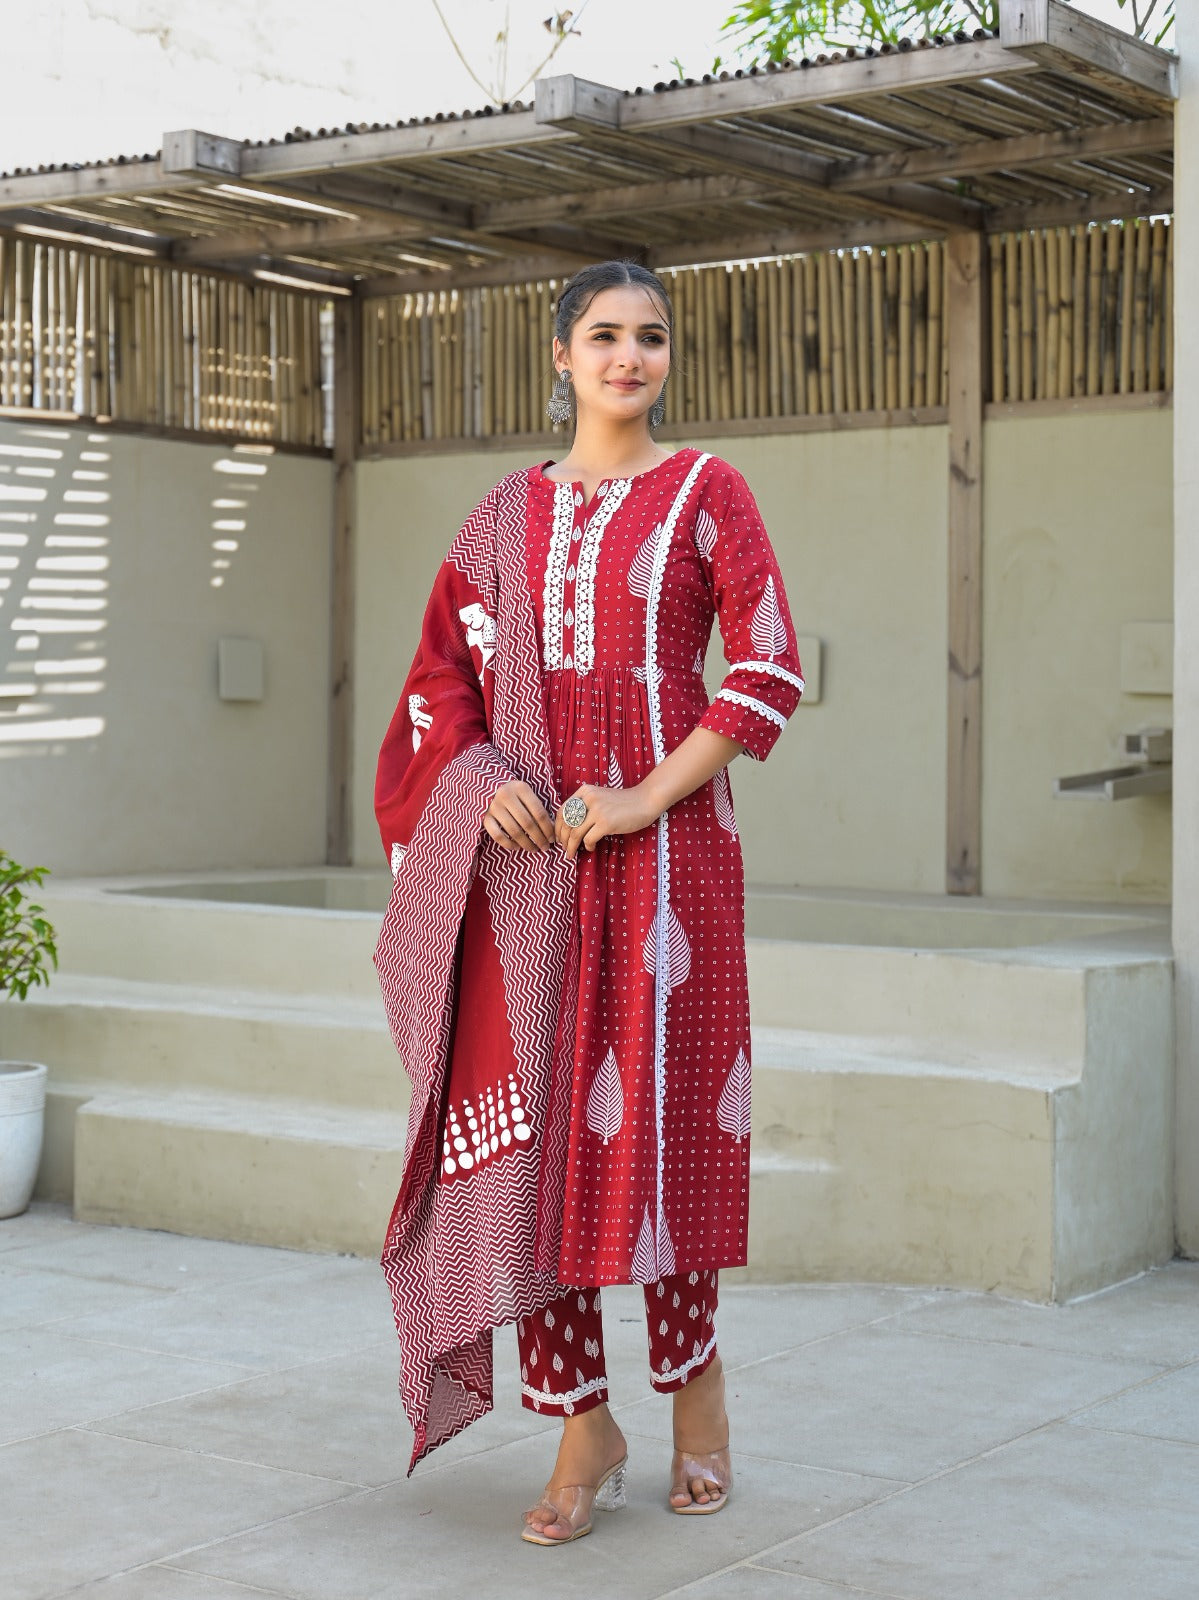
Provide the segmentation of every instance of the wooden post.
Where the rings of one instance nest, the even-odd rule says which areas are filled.
[[[982,560],[982,469],[986,296],[983,237],[976,233],[953,233],[947,241],[948,279],[947,304],[949,359],[948,426],[948,644],[947,891],[971,896],[980,892],[981,838]]]
[[[334,470],[330,605],[330,682],[326,860],[329,865],[344,866],[352,862],[352,812],[350,799],[353,761],[355,569],[355,465],[359,441],[361,369],[361,304],[355,299],[337,299],[334,309]]]

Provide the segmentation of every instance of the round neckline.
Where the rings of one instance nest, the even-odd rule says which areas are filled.
[[[682,446],[656,465],[641,472],[629,475],[616,474],[600,479],[600,484],[609,484],[626,481],[635,482],[653,475],[676,460],[686,451],[695,447]],[[557,464],[552,460],[536,463],[531,470],[539,479],[551,488],[566,487],[579,487],[582,483],[581,479],[558,480],[548,477],[544,468]]]

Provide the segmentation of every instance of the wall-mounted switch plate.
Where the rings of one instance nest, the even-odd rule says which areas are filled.
[[[225,701],[246,702],[262,701],[264,694],[264,650],[261,640],[240,638],[221,638],[218,642],[218,690],[220,698]]]

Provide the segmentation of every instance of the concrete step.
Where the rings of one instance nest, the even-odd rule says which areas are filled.
[[[914,1065],[882,1061],[855,1070],[766,1069],[757,1084],[752,1168],[749,1278],[763,1281],[840,1278],[966,1284],[1043,1298],[1053,1270],[1051,1092],[974,1078],[950,1082],[942,1071],[921,1077]],[[139,1091],[71,1085],[56,1086],[49,1100],[73,1111],[75,1214],[85,1220],[316,1250],[378,1254],[399,1183],[406,1123],[403,1115],[275,1096],[163,1089]],[[777,1100],[786,1078],[790,1091],[785,1121]]]
[[[1160,957],[1161,934],[1149,929],[1021,950],[918,949],[751,938],[747,944],[752,1014],[759,1025],[862,1039],[870,1050],[949,1063],[1012,1063],[1012,1068],[1076,1072],[1085,1050],[1086,972]],[[325,1000],[379,1007],[378,987],[372,961],[379,919],[362,913],[146,899],[91,890],[62,891],[49,908],[59,928],[64,971],[53,993],[70,977],[226,991],[242,997],[262,992],[267,1007],[288,1004],[287,995],[318,1010]]]
[[[153,1228],[208,1237],[368,1255],[379,1253],[399,1186],[407,1118],[279,1097],[265,1099],[243,1094],[204,1094],[183,1090],[153,1093],[100,1093],[80,1106],[74,1118],[74,1207],[80,1220]]]
[[[299,1099],[362,1111],[390,1112],[407,1106],[407,1080],[390,1038],[381,1003],[224,990],[90,978],[63,978],[5,1016],[5,1054],[52,1063],[51,1079],[103,1088],[189,1090]],[[753,1028],[755,1127],[781,1132],[812,1126],[801,1080],[830,1074],[991,1081],[1043,1093],[1078,1079],[1080,1062],[1059,1066],[979,1059],[942,1062],[901,1054],[896,1040],[879,1041],[793,1028]]]

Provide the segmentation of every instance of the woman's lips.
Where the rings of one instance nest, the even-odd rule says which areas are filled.
[[[633,391],[645,386],[642,382],[635,380],[609,380],[609,385],[615,388],[628,391]]]

